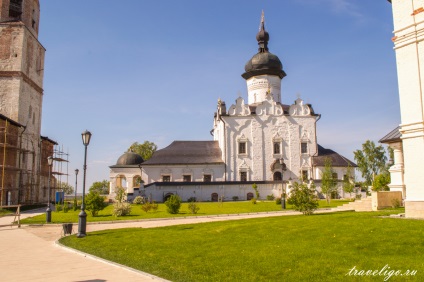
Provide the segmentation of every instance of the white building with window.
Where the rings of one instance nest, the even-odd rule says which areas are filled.
[[[225,102],[219,99],[213,122],[213,141],[175,141],[167,147],[154,153],[151,159],[144,162],[136,157],[134,153],[127,153],[120,157],[116,165],[111,166],[111,197],[115,187],[120,186],[123,178],[127,178],[126,185],[127,193],[133,196],[141,193],[157,201],[162,201],[172,194],[178,194],[185,200],[191,197],[204,201],[209,200],[214,201],[220,198],[228,200],[235,199],[245,200],[252,196],[252,184],[256,183],[263,198],[269,195],[280,196],[284,190],[289,191],[287,186],[291,180],[296,182],[300,179],[313,180],[319,185],[324,164],[324,158],[330,158],[336,171],[335,177],[341,181],[346,173],[347,167],[356,165],[333,151],[324,148],[318,145],[317,140],[316,123],[320,118],[311,105],[298,98],[291,104],[284,104],[290,99],[281,92],[281,83],[286,74],[279,58],[268,50],[269,35],[265,28],[264,19],[262,15],[260,30],[256,37],[259,47],[258,52],[245,64],[245,71],[242,75],[247,85],[247,100],[240,97],[227,109]],[[139,185],[132,180],[143,178],[144,185]]]

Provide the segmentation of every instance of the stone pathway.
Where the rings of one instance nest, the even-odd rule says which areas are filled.
[[[73,250],[61,246],[55,243],[63,235],[62,225],[47,225],[32,226],[24,225],[20,228],[16,226],[0,227],[0,250],[2,254],[1,281],[89,281],[93,282],[112,281],[166,281],[158,277],[116,264]],[[266,217],[295,215],[301,213],[291,211],[275,212],[251,214],[210,216],[132,221],[109,223],[91,223],[87,225],[87,232],[102,230],[132,227],[139,228],[151,228],[165,226],[231,220]],[[21,218],[33,216],[44,212],[43,209],[23,214]],[[13,217],[0,217],[0,226],[10,223]],[[77,224],[73,225],[73,233],[77,232]],[[332,212],[328,210],[322,210],[318,212]]]

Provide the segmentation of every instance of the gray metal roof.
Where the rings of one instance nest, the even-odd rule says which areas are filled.
[[[332,166],[335,167],[346,167],[349,165],[353,167],[357,167],[357,165],[351,161],[330,149],[327,149],[319,145],[318,146],[318,155],[314,157],[313,158],[313,166],[325,166],[325,162],[326,158],[330,158],[332,162]]]
[[[143,166],[152,165],[158,165],[201,164],[223,164],[222,153],[218,143],[218,141],[174,141],[168,146],[155,152],[151,158],[142,164]]]
[[[388,143],[397,142],[401,141],[401,138],[400,127],[398,126],[381,139],[378,141],[381,143]]]

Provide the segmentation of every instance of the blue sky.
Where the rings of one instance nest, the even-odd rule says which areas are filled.
[[[94,134],[88,149],[87,188],[95,181],[108,179],[109,169],[133,142],[153,141],[162,149],[175,140],[213,140],[209,133],[212,128],[217,99],[221,98],[230,106],[240,94],[247,100],[246,84],[242,76],[245,64],[257,51],[256,34],[259,26],[261,11],[265,12],[266,28],[270,34],[269,50],[280,57],[287,75],[282,82],[282,103],[291,104],[299,96],[313,105],[315,112],[323,114],[317,125],[318,143],[353,160],[353,153],[367,139],[377,141],[400,123],[400,117],[395,55],[391,41],[393,26],[391,6],[387,1],[351,0],[281,0],[268,1],[238,0],[227,1],[165,0],[148,1],[140,0],[112,1],[102,0],[42,1],[39,40],[47,50],[45,59],[42,134],[58,142],[69,154],[69,184],[75,184],[74,169],[82,170],[84,149],[80,135],[86,128]],[[82,172],[77,180],[81,191]]]

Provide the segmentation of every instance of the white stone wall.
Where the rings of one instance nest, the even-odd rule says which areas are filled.
[[[424,154],[424,101],[423,97],[424,81],[424,47],[423,43],[424,37],[424,0],[393,0],[392,3],[394,23],[394,35],[393,40],[396,53],[399,91],[401,114],[401,131],[403,143],[405,172],[404,177],[406,189],[405,209],[406,217],[419,217],[424,218],[424,175],[422,167],[422,162]]]
[[[151,166],[147,166],[143,167],[143,179],[145,182],[145,184],[156,182],[162,182],[162,175],[169,175],[171,179],[171,182],[183,182],[183,175],[191,175],[191,182],[203,182],[203,178],[205,174],[212,176],[212,181],[224,181],[224,172],[225,168],[223,164],[221,165],[187,165]]]
[[[283,179],[298,179],[300,170],[305,169],[311,174],[311,157],[317,154],[316,126],[316,116],[311,116],[309,109],[299,98],[291,109],[290,115],[285,115],[281,106],[274,101],[272,96],[268,95],[266,99],[256,107],[256,114],[251,114],[242,98],[238,98],[235,105],[230,106],[227,116],[222,116],[223,122],[219,119],[215,123],[215,140],[218,139],[227,164],[227,181],[240,181],[240,171],[247,171],[247,181],[268,181],[273,180],[272,164],[282,158],[283,158],[288,170],[283,175]],[[247,154],[238,153],[239,142],[247,142]],[[274,142],[281,142],[281,154],[274,154],[273,146]],[[309,145],[307,153],[301,155],[301,142],[305,142]],[[225,134],[224,131],[224,121],[225,123]]]
[[[271,91],[274,101],[281,102],[281,80],[278,76],[270,75],[261,75],[252,77],[246,81],[247,85],[248,95],[248,104],[254,104],[259,103],[265,100],[268,91]]]

